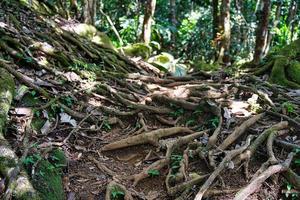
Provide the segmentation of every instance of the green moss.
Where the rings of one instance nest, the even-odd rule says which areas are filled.
[[[287,80],[287,78],[285,74],[285,70],[288,66],[289,64],[289,60],[287,57],[281,56],[280,57],[278,56],[275,61],[271,72],[270,81],[271,82],[284,86],[290,87],[293,88],[300,88],[300,85],[294,82]]]
[[[298,84],[300,84],[300,62],[296,61],[293,61],[287,68],[287,75],[290,80]]]
[[[212,64],[207,63],[204,61],[200,60],[196,60],[193,65],[193,67],[199,70],[208,71],[216,71],[220,69],[220,65],[216,63]]]
[[[137,43],[135,44],[129,45],[125,47],[122,48],[124,52],[127,56],[134,57],[139,57],[139,56],[145,59],[149,58],[152,52],[152,48],[148,45],[143,43]]]
[[[171,69],[174,64],[174,56],[168,53],[164,52],[161,53],[161,54],[154,56],[148,59],[148,62],[152,64],[162,71],[167,72]]]
[[[8,168],[12,168],[16,166],[16,163],[14,159],[8,159],[10,158],[0,156],[0,172],[2,172]]]
[[[44,124],[45,124],[46,120],[43,119],[39,117],[34,117],[31,123],[31,128],[32,126],[33,130],[38,131],[40,131]]]
[[[10,105],[13,98],[15,86],[14,81],[12,77],[5,69],[1,68],[0,69],[0,138],[2,137],[3,129],[5,125],[6,120],[8,111],[9,111]]]
[[[50,154],[50,155],[49,159],[52,164],[58,168],[66,167],[67,165],[67,158],[65,156],[64,152],[61,150],[57,148],[58,149],[54,149]]]
[[[42,101],[34,95],[32,93],[28,93],[24,95],[21,101],[22,106],[31,107],[37,106],[38,105],[42,103]]]
[[[40,193],[41,199],[46,200],[64,200],[65,198],[63,184],[61,174],[61,169],[56,167],[47,160],[42,159],[38,164],[36,169],[36,173],[32,178],[32,183],[35,189]]]

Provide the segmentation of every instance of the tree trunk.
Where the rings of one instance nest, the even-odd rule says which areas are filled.
[[[258,64],[261,60],[263,56],[264,50],[265,46],[266,47],[268,32],[269,18],[270,14],[271,2],[270,0],[263,0],[262,3],[262,8],[260,12],[257,13],[261,16],[259,20],[260,20],[256,31],[256,40],[254,56],[253,61],[254,64]]]
[[[177,22],[176,15],[176,0],[170,0],[170,19],[171,23],[174,28],[175,29],[176,29],[178,21]],[[176,31],[172,31],[172,36],[171,36],[172,38],[173,46],[175,46],[176,40]]]
[[[289,27],[291,33],[290,40],[291,41],[293,41],[294,36],[294,32],[296,21],[295,17],[297,13],[298,5],[296,0],[292,0],[289,9],[289,13],[287,19],[287,23]]]
[[[95,23],[96,18],[97,4],[97,0],[83,0],[83,21],[84,23],[94,25]]]
[[[213,39],[215,42],[216,37],[217,39],[217,35],[219,28],[219,0],[212,0],[212,10],[213,20],[212,25],[213,23]]]
[[[142,30],[142,40],[145,44],[149,44],[151,40],[151,28],[156,5],[156,0],[146,0],[145,5],[145,9],[143,25]]]
[[[218,63],[224,64],[226,66],[230,65],[230,51],[231,35],[230,16],[230,5],[231,1],[229,0],[222,0],[222,10],[220,18],[220,31],[222,35],[220,46],[218,61]]]
[[[282,5],[283,4],[282,2],[278,2],[277,5],[275,14],[275,18],[273,22],[273,28],[276,28],[278,25],[280,21],[280,17]],[[262,50],[264,50],[263,53],[263,57],[264,57],[268,54],[271,44],[273,36],[273,33],[272,35],[271,30],[268,30],[268,34],[267,38],[266,47]]]

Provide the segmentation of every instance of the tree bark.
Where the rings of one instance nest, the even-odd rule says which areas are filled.
[[[94,25],[95,23],[96,18],[97,4],[97,0],[83,0],[83,21],[84,23]]]
[[[214,41],[217,37],[217,34],[219,30],[219,0],[212,0],[212,10],[213,20],[212,25],[213,23],[213,39]]]
[[[142,38],[141,36],[142,41],[146,44],[149,44],[151,40],[151,28],[156,5],[156,0],[146,0],[145,3],[145,9],[143,25],[142,32]]]
[[[170,21],[172,25],[174,28],[174,30],[177,26],[178,20],[177,22],[176,15],[176,0],[170,0]],[[176,40],[176,31],[172,31],[172,37],[171,35],[172,39],[171,37],[173,44],[173,46],[175,46]]]
[[[292,0],[289,9],[289,13],[287,19],[287,23],[291,32],[290,41],[291,42],[293,41],[294,35],[295,26],[296,22],[295,17],[297,13],[298,5],[296,0]]]
[[[226,66],[230,65],[230,51],[231,35],[230,16],[230,6],[231,0],[222,0],[222,10],[220,18],[220,31],[222,35],[220,46],[218,61],[218,63],[224,64]]]
[[[278,25],[280,21],[280,17],[282,5],[283,4],[281,1],[277,3],[276,11],[275,14],[275,18],[273,22],[273,28],[276,28]],[[271,44],[273,37],[273,33],[272,35],[271,30],[268,30],[268,33],[266,45],[264,49],[263,56],[264,57],[268,54]]]
[[[261,60],[263,57],[264,49],[266,45],[267,41],[268,32],[269,18],[270,14],[271,2],[270,0],[264,0],[260,3],[262,3],[262,10],[259,12],[258,12],[261,17],[260,17],[256,32],[256,41],[254,55],[253,62],[254,64],[258,64]]]

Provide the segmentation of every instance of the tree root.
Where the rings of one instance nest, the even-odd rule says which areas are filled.
[[[114,142],[104,146],[101,150],[103,151],[107,151],[112,150],[123,148],[137,145],[142,144],[146,144],[148,143],[156,146],[159,144],[158,142],[160,138],[165,137],[171,136],[180,133],[191,133],[193,132],[189,129],[184,127],[174,127],[172,128],[160,129],[152,131],[138,135],[126,138],[119,141]]]
[[[287,159],[282,163],[275,165],[273,165],[269,167],[258,176],[251,181],[251,183],[237,193],[234,199],[235,200],[244,200],[250,195],[260,188],[263,182],[271,176],[277,173],[279,173],[288,170],[289,167],[294,155],[294,153],[290,153]]]
[[[194,200],[201,200],[203,197],[205,193],[213,182],[226,167],[229,162],[235,157],[247,149],[250,144],[252,137],[251,135],[247,137],[246,144],[239,148],[240,149],[235,149],[228,152],[226,154],[222,161],[215,170],[209,177],[201,187],[196,196]]]
[[[234,130],[234,132],[229,135],[218,147],[219,148],[217,149],[224,150],[239,138],[248,128],[254,124],[263,117],[264,117],[265,114],[263,113],[252,117],[244,122],[238,127]]]
[[[175,149],[183,145],[188,143],[194,139],[198,138],[199,137],[208,131],[209,130],[204,130],[206,131],[197,132],[186,136],[180,137],[179,138],[174,140],[169,143],[166,143],[167,149],[165,158],[164,158],[153,163],[142,171],[141,173],[133,175],[132,177],[134,180],[134,185],[137,185],[139,181],[140,181],[150,176],[148,172],[150,171],[148,170],[159,170],[161,169],[170,163],[171,157],[172,154]],[[175,128],[170,128],[168,129],[173,129],[178,127],[173,127]]]
[[[246,160],[250,160],[250,159],[253,155],[259,146],[268,138],[271,133],[274,133],[280,130],[284,129],[288,127],[288,122],[284,121],[282,122],[281,122],[272,126],[259,135],[254,141],[248,148],[245,152],[241,154],[235,159],[234,160],[235,165],[239,165],[242,161]]]

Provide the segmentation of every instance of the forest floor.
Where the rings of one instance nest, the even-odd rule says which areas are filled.
[[[292,193],[297,191],[297,185],[290,183],[282,176],[289,168],[300,174],[298,155],[289,153],[300,146],[299,133],[300,128],[299,111],[300,99],[299,90],[293,90],[270,84],[258,77],[247,75],[236,77],[225,76],[222,72],[206,73],[197,70],[183,77],[174,77],[161,74],[152,66],[142,61],[131,60],[100,46],[95,46],[87,40],[71,34],[54,32],[56,28],[69,23],[61,19],[50,22],[23,8],[15,15],[15,8],[3,6],[0,10],[0,68],[4,68],[12,74],[16,83],[16,94],[9,113],[6,138],[19,157],[23,157],[24,149],[28,150],[26,157],[37,155],[47,159],[50,149],[61,148],[68,159],[67,165],[63,170],[63,184],[67,199],[122,199],[124,195],[128,199],[162,200],[173,199],[191,199],[204,197],[208,199],[244,199],[240,195],[249,199],[271,199],[292,198]],[[40,160],[33,160],[27,172],[32,175]],[[44,65],[45,58],[49,65]],[[76,43],[73,38],[81,43]]]

